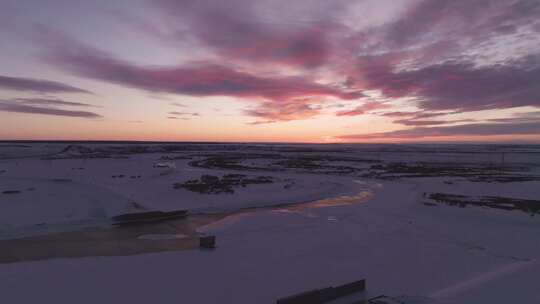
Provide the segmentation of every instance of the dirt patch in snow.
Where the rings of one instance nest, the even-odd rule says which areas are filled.
[[[199,247],[199,234],[196,229],[223,218],[227,215],[192,215],[185,219],[173,220],[165,222],[137,225],[119,226],[112,228],[102,228],[88,229],[84,231],[67,232],[0,241],[0,245],[3,249],[0,253],[0,263],[9,263],[57,258],[68,258],[98,256],[124,256],[156,252],[195,249]],[[173,235],[183,237],[154,237],[164,235],[169,236]]]

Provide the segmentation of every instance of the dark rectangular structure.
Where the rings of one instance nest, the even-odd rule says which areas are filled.
[[[215,248],[216,238],[215,236],[201,236],[199,239],[201,249],[202,248],[206,248],[211,249]]]
[[[277,300],[276,304],[323,304],[337,299],[343,297],[356,293],[365,291],[366,287],[366,283],[365,278],[361,280],[349,283],[335,287],[330,287],[322,289],[317,289],[310,291],[305,292],[295,295],[283,298]]]
[[[188,212],[187,210],[178,210],[174,211],[170,211],[166,212],[160,211],[153,211],[123,214],[112,217],[113,225],[124,225],[137,224],[150,223],[177,219],[186,217]]]

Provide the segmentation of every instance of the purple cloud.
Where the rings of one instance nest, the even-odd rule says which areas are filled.
[[[184,117],[168,116],[167,119],[174,120],[189,120],[192,118]]]
[[[456,123],[470,122],[474,122],[475,120],[470,119],[454,120],[427,120],[407,119],[402,119],[398,120],[395,120],[392,122],[408,126],[421,126],[438,125]]]
[[[64,41],[60,47],[51,49],[46,57],[49,62],[62,69],[75,75],[104,81],[154,92],[170,93],[197,96],[230,96],[242,98],[260,98],[272,100],[286,100],[302,96],[333,96],[343,99],[355,99],[363,95],[357,91],[345,91],[337,87],[317,83],[301,77],[281,76],[263,77],[229,67],[220,65],[205,63],[198,63],[169,67],[153,67],[136,66],[115,58],[103,52],[72,41]]]
[[[327,96],[347,100],[363,97],[362,91],[375,91],[372,101],[350,110],[336,112],[336,116],[352,116],[372,113],[395,118],[395,123],[410,126],[430,126],[470,122],[470,120],[448,120],[444,115],[473,111],[524,107],[540,107],[540,53],[536,39],[540,25],[540,2],[529,0],[453,0],[417,0],[395,6],[404,9],[379,23],[355,22],[357,3],[341,0],[331,1],[239,0],[220,1],[216,0],[159,0],[151,2],[148,8],[153,11],[138,17],[129,15],[134,11],[119,12],[120,21],[158,38],[160,42],[168,40],[185,46],[177,52],[197,50],[198,61],[167,66],[153,66],[131,62],[50,31],[41,31],[42,37],[38,40],[47,51],[46,60],[59,69],[74,75],[152,92],[196,96],[230,96],[257,103],[243,113],[258,119],[255,123],[261,123],[311,118],[320,114]],[[408,103],[419,110],[412,112],[397,111],[384,113],[386,105]],[[524,122],[524,118],[513,118],[505,122]],[[394,8],[394,4],[384,4],[385,8]]]
[[[446,124],[450,122],[442,120],[422,120],[404,119],[400,119],[402,120],[398,120],[392,121],[395,123],[404,125],[409,126],[418,126],[437,125]]]
[[[200,116],[200,114],[195,112],[183,112],[173,111],[168,113],[169,115],[182,116]]]
[[[431,127],[422,127],[388,132],[367,134],[349,135],[345,135],[339,136],[339,138],[353,140],[378,139],[407,138],[414,139],[428,137],[468,136],[482,136],[505,135],[540,135],[540,122],[531,122],[527,123],[514,123],[468,124],[453,126]]]
[[[200,43],[221,56],[225,58],[249,62],[275,63],[301,67],[316,67],[328,62],[333,53],[333,36],[337,30],[344,27],[331,21],[331,17],[343,10],[345,1],[323,1],[306,3],[300,2],[294,3],[310,13],[313,21],[307,22],[286,18],[284,14],[280,14],[283,5],[288,4],[277,1],[268,1],[230,0],[225,2],[214,0],[192,1],[159,0],[156,4],[170,27],[169,32],[178,33],[178,40],[186,40],[186,32]],[[276,17],[274,21],[266,19]],[[267,14],[273,12],[272,17]]]
[[[503,118],[491,119],[486,120],[490,122],[509,123],[525,123],[536,122],[540,122],[540,111],[536,111],[532,112],[520,113],[515,114],[511,117]]]
[[[77,111],[67,110],[49,107],[36,106],[15,102],[4,101],[0,101],[0,111],[5,112],[36,114],[58,116],[76,117],[83,118],[101,118],[102,116],[96,113],[85,111]]]
[[[86,103],[74,102],[66,101],[58,99],[38,98],[18,98],[14,100],[16,101],[23,104],[33,105],[54,106],[64,106],[85,107],[94,107],[96,106]]]
[[[466,0],[444,1],[432,1],[424,0],[411,5],[405,13],[392,22],[365,34],[366,43],[364,52],[356,58],[356,68],[347,67],[342,70],[349,76],[349,84],[354,87],[381,91],[386,98],[408,97],[421,109],[427,111],[456,111],[460,112],[528,106],[540,107],[540,88],[537,84],[540,80],[540,53],[534,43],[536,36],[533,26],[540,15],[540,2],[527,0],[481,0],[472,2]],[[514,41],[531,41],[529,46],[512,49]],[[506,51],[501,45],[510,46]]]
[[[174,102],[169,104],[176,107],[186,107],[186,105],[180,103]]]
[[[464,111],[472,111],[490,109],[498,109],[525,106],[533,106],[540,107],[540,87],[536,84],[540,82],[540,57],[532,56],[516,61],[512,61],[500,65],[477,67],[471,62],[448,62],[408,71],[393,71],[384,67],[377,66],[363,70],[364,76],[364,85],[371,89],[381,90],[385,96],[392,98],[407,97],[415,97],[420,108],[430,111],[455,110]]]
[[[392,117],[411,117],[415,115],[420,112],[412,112],[394,111],[396,112],[392,112],[376,113],[381,116]]]
[[[537,20],[540,13],[540,2],[533,0],[478,0],[474,1],[462,0],[442,0],[438,1],[424,0],[412,5],[402,17],[394,23],[390,25],[386,33],[386,39],[389,43],[402,46],[435,39],[471,39],[475,42],[488,39],[495,35],[514,34],[518,28],[531,25]]]
[[[0,88],[17,91],[24,91],[44,93],[82,93],[91,94],[90,92],[82,89],[58,82],[46,80],[27,78],[14,77],[4,76],[0,75]]]

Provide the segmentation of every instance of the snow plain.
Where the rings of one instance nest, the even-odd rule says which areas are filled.
[[[367,278],[369,296],[387,295],[402,303],[540,303],[540,290],[536,287],[540,274],[540,218],[521,211],[469,206],[461,208],[444,204],[426,204],[426,193],[447,193],[471,196],[491,196],[535,200],[540,200],[540,146],[380,145],[240,145],[178,144],[176,148],[157,144],[134,148],[133,144],[108,144],[26,143],[0,144],[0,238],[4,240],[100,227],[108,230],[111,216],[141,210],[168,210],[187,209],[193,213],[230,213],[227,217],[199,229],[200,233],[217,235],[218,247],[214,250],[190,250],[110,257],[63,258],[0,264],[0,295],[10,303],[272,303],[278,298],[303,291]],[[172,187],[176,183],[196,179],[205,174],[220,176],[230,173],[273,177],[275,183],[250,185],[236,188],[234,194],[202,194]],[[165,160],[175,162],[176,169],[154,168],[153,164]],[[143,241],[159,240],[167,236],[141,234]],[[423,166],[395,169],[394,163]],[[447,167],[472,169],[448,171]]]

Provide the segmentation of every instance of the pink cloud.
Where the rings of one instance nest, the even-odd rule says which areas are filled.
[[[391,108],[391,105],[383,103],[377,102],[368,102],[364,104],[360,106],[359,106],[352,110],[348,110],[342,111],[336,113],[337,116],[355,116],[362,115],[375,110]]]
[[[320,108],[310,105],[308,100],[295,100],[283,103],[267,102],[263,103],[254,109],[248,109],[243,112],[248,115],[254,117],[261,119],[250,124],[260,124],[304,119],[312,118],[320,114]]]
[[[109,82],[153,92],[168,93],[197,96],[229,96],[243,98],[259,98],[278,101],[307,96],[332,96],[343,99],[355,99],[364,95],[358,91],[347,91],[337,87],[311,81],[302,77],[286,76],[279,76],[263,77],[230,67],[202,62],[177,66],[162,67],[148,66],[138,66],[113,57],[102,51],[94,49],[69,39],[59,38],[62,40],[58,47],[50,48],[46,57],[47,61],[55,66],[75,75]]]
[[[150,5],[160,17],[159,23],[127,17],[122,20],[159,39],[180,41],[207,57],[199,62],[157,66],[133,63],[77,42],[46,33],[40,41],[48,50],[47,61],[56,67],[74,75],[157,93],[199,96],[228,96],[256,102],[259,106],[245,111],[247,115],[259,118],[258,122],[283,121],[315,117],[321,111],[308,100],[327,97],[350,100],[362,97],[362,90],[380,91],[382,97],[349,110],[337,112],[336,116],[353,116],[387,109],[390,99],[406,97],[420,111],[408,113],[396,111],[380,115],[399,118],[396,123],[416,126],[440,125],[451,121],[439,116],[461,112],[529,106],[540,107],[540,53],[534,48],[523,47],[510,52],[496,46],[517,37],[524,41],[533,36],[540,11],[540,2],[526,0],[432,1],[424,0],[410,2],[404,13],[379,25],[353,29],[347,14],[352,6],[350,1],[298,1],[287,6],[287,1],[213,0],[190,1],[186,0],[157,0]],[[483,51],[491,46],[497,49],[497,57]]]

